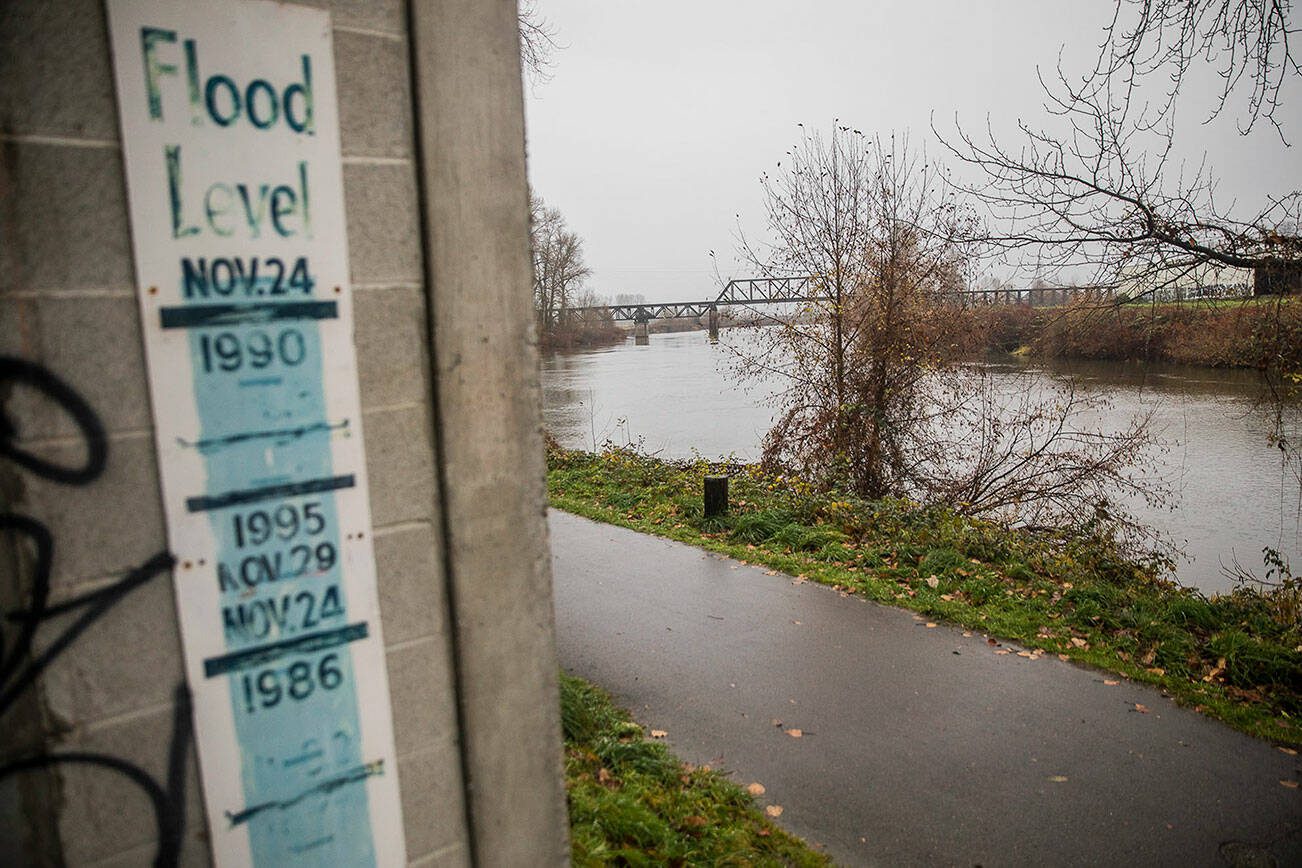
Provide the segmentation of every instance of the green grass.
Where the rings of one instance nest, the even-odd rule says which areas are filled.
[[[1179,701],[1248,733],[1282,744],[1302,746],[1302,628],[1297,591],[1271,594],[1248,591],[1210,598],[1161,578],[1158,565],[1139,563],[1123,555],[1104,529],[1090,528],[1032,534],[938,508],[890,499],[868,503],[837,492],[821,492],[797,479],[770,475],[752,466],[731,468],[731,512],[724,518],[703,519],[701,503],[702,477],[713,469],[704,462],[667,463],[624,449],[598,454],[549,449],[549,492],[552,505],[587,517],[674,539],[939,619],[1157,686]]]
[[[661,744],[644,738],[642,728],[613,704],[605,693],[582,680],[561,675],[561,712],[564,735],[573,865],[580,866],[825,866],[829,861],[765,819],[747,792],[708,767],[695,768],[682,764]]]

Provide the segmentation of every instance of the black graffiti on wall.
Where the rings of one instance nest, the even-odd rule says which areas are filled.
[[[176,560],[166,551],[158,553],[110,585],[53,605],[49,604],[51,572],[57,545],[47,526],[30,516],[0,512],[0,529],[26,538],[35,551],[30,579],[30,605],[0,618],[0,723],[24,691],[89,628],[131,592],[170,570]],[[119,774],[138,787],[151,803],[155,818],[158,847],[153,864],[160,866],[178,865],[185,824],[184,791],[187,754],[191,737],[189,690],[181,683],[176,689],[166,780],[161,783],[135,764],[108,754],[70,751],[48,752],[0,763],[0,780],[22,773],[59,766],[84,766]],[[21,447],[17,427],[0,403],[0,454],[35,476],[59,484],[81,487],[99,478],[108,464],[108,444],[103,424],[91,406],[73,388],[40,365],[23,359],[0,356],[0,400],[18,386],[31,390],[59,408],[76,424],[86,457],[80,466],[57,465]],[[55,618],[63,619],[61,630],[33,654],[38,628]],[[16,633],[11,643],[7,634],[11,628]]]

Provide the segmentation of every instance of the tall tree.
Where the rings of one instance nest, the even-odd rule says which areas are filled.
[[[566,310],[573,305],[577,296],[591,272],[584,261],[581,238],[568,228],[560,211],[546,205],[540,197],[531,194],[530,207],[530,231],[534,276],[533,284],[535,308],[540,339],[545,344],[559,325],[564,321]]]
[[[977,234],[973,216],[945,184],[943,171],[902,140],[869,137],[839,124],[826,136],[809,132],[762,181],[770,238],[764,245],[743,241],[741,254],[762,277],[804,276],[809,302],[794,315],[772,319],[734,347],[741,378],[776,382],[776,423],[765,439],[765,460],[827,484],[846,486],[864,497],[907,496],[979,512],[1003,512],[1024,520],[1068,519],[1088,512],[1112,491],[1139,492],[1125,472],[1147,441],[1142,424],[1112,437],[1077,427],[1092,399],[1067,388],[1043,387],[1012,398],[996,389],[984,369],[963,364],[973,349],[954,293],[965,286],[971,246],[961,240]]]

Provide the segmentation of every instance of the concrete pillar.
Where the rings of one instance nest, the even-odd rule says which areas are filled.
[[[532,290],[522,84],[519,60],[517,4],[512,0],[411,0],[413,78],[416,90],[417,142],[430,337],[433,346],[441,492],[458,670],[462,750],[468,786],[472,848],[475,861],[484,865],[563,865],[569,862],[568,825],[562,771],[557,659],[555,651],[537,348],[531,342]]]
[[[377,573],[408,859],[420,865],[561,865],[569,860],[562,779],[536,353],[530,342],[531,310],[523,124],[516,4],[507,0],[417,0],[372,4],[341,0],[312,0],[332,14],[355,333]],[[0,118],[5,154],[0,174],[0,352],[51,373],[89,408],[96,424],[80,423],[29,387],[0,384],[1,410],[19,429],[0,454],[0,513],[15,513],[48,530],[50,606],[92,595],[167,552],[103,0],[11,0],[0,14]],[[208,832],[188,718],[171,571],[153,568],[130,590],[42,621],[32,636],[33,656],[70,634],[74,638],[18,689],[0,719],[0,865],[148,864],[163,853],[189,865],[209,865]],[[32,606],[46,551],[38,531],[0,528],[0,617]],[[87,444],[106,447],[101,472],[72,480],[45,465],[80,465]],[[100,764],[40,758],[91,754],[133,770],[136,780]],[[7,643],[22,631],[5,621]]]
[[[649,337],[648,322],[644,321],[639,321],[635,323],[634,329],[635,345],[649,345]]]
[[[718,343],[719,337],[719,313],[717,307],[711,306],[708,313],[708,335],[710,343]]]

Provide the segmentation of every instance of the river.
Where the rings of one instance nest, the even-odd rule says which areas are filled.
[[[1268,440],[1269,425],[1258,405],[1260,389],[1254,372],[1179,366],[1097,362],[1031,367],[1042,378],[1075,377],[1080,389],[1104,391],[1112,403],[1106,418],[1119,430],[1137,415],[1152,411],[1151,433],[1167,448],[1152,461],[1172,492],[1167,506],[1155,509],[1136,502],[1128,504],[1141,519],[1169,538],[1181,552],[1176,579],[1209,594],[1228,592],[1234,585],[1224,568],[1237,560],[1261,574],[1262,547],[1277,549],[1296,563],[1302,562],[1302,510],[1297,479]],[[621,444],[640,442],[645,450],[670,458],[734,456],[754,460],[773,413],[763,387],[741,388],[729,378],[730,342],[745,340],[744,333],[724,331],[722,344],[711,346],[702,332],[652,335],[648,345],[625,344],[585,352],[552,355],[543,360],[544,423],[548,431],[566,447],[593,449],[608,440]],[[993,366],[993,376],[1012,378],[1027,371],[1024,365]]]

